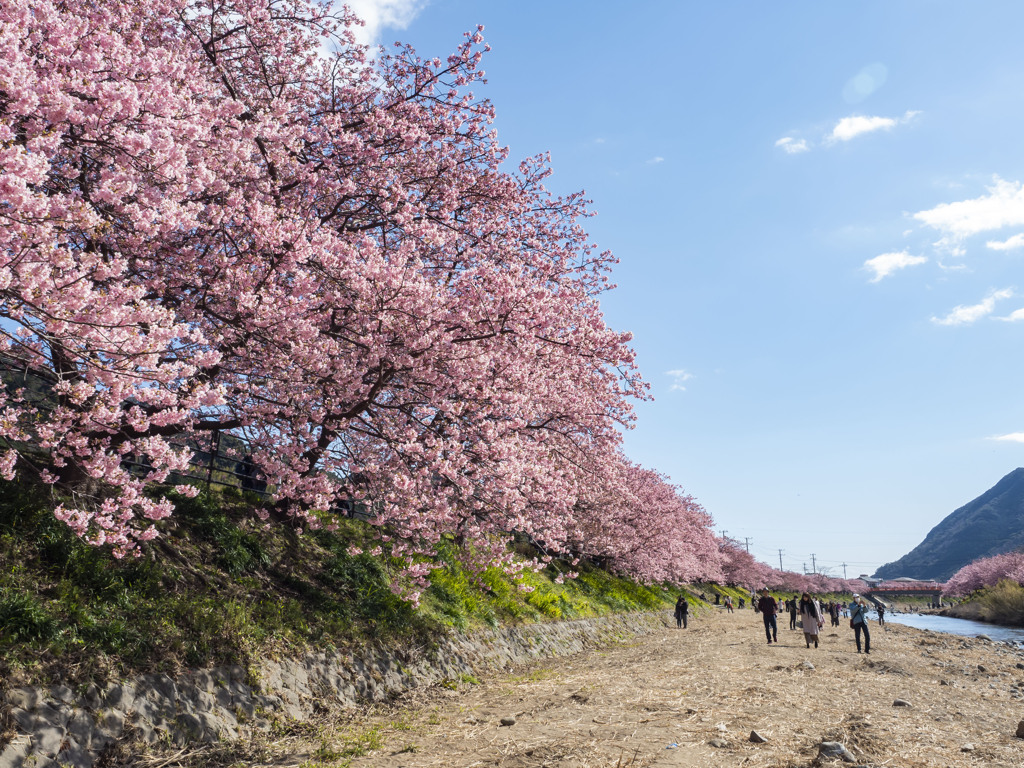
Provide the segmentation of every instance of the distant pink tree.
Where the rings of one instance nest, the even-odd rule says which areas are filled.
[[[614,464],[606,464],[602,474],[603,482],[591,486],[597,493],[580,502],[576,510],[578,550],[606,560],[611,568],[648,583],[664,582],[679,584],[700,580],[722,579],[721,559],[711,527],[713,521],[701,505],[662,475],[620,457]]]
[[[1024,585],[1024,552],[1017,551],[978,559],[961,568],[946,583],[943,594],[953,597],[963,597],[985,587],[992,586],[1005,579],[1011,580]]]
[[[723,578],[725,583],[743,587],[750,590],[754,590],[770,584],[773,579],[773,568],[759,561],[737,542],[726,537],[718,539],[718,545],[722,563]]]
[[[781,591],[801,593],[805,591],[813,594],[832,593],[854,593],[864,591],[867,586],[859,580],[848,580],[829,577],[824,575],[800,574],[794,572],[774,570],[772,580],[768,582],[773,588]]]

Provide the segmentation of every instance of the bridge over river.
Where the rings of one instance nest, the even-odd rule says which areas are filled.
[[[872,586],[864,592],[865,597],[875,604],[881,604],[887,608],[894,598],[904,597],[930,597],[932,607],[941,607],[941,596],[945,583],[931,582],[913,581],[911,582],[885,582]]]

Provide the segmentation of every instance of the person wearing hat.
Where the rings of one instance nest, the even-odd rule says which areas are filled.
[[[761,613],[765,629],[768,644],[777,643],[777,622],[776,615],[779,609],[778,603],[776,599],[770,595],[767,588],[763,588],[759,599],[757,603],[756,610]]]
[[[870,636],[867,619],[867,607],[863,598],[858,594],[854,594],[853,599],[849,606],[850,618],[850,625],[854,630],[857,653],[861,653],[861,634],[863,631],[864,639],[864,652],[870,655]]]

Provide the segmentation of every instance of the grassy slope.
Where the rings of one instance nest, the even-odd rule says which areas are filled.
[[[1024,626],[1024,586],[1008,579],[978,591],[965,600],[943,611],[943,615],[1010,626]]]
[[[389,588],[393,566],[386,558],[347,554],[350,545],[367,546],[371,532],[364,522],[350,521],[336,533],[316,532],[299,535],[280,527],[264,531],[248,512],[249,504],[239,493],[178,500],[178,513],[161,524],[164,535],[149,545],[143,557],[117,561],[104,550],[86,546],[49,513],[54,501],[44,489],[0,481],[0,680],[43,683],[56,677],[81,681],[128,673],[248,661],[260,655],[313,647],[328,648],[368,642],[428,642],[447,627],[462,629],[520,621],[578,618],[632,610],[671,609],[677,591],[639,585],[583,563],[578,578],[559,585],[553,579],[568,566],[557,562],[538,572],[527,571],[518,582],[534,589],[526,592],[494,568],[475,576],[463,568],[450,544],[438,549],[438,568],[418,610],[396,597]],[[727,589],[702,585],[709,597]]]

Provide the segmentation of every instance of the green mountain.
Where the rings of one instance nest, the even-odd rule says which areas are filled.
[[[996,485],[974,500],[954,511],[931,530],[922,543],[897,561],[883,565],[873,574],[877,578],[888,578],[908,577],[926,579],[946,580],[962,567],[976,559],[1024,548],[1024,468],[1018,468],[1003,477]]]

